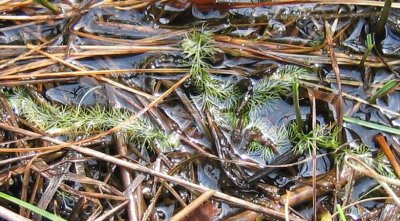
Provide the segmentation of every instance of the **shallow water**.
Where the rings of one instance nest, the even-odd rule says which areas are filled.
[[[337,94],[338,86],[325,39],[325,21],[335,25],[335,55],[338,59],[343,92],[367,101],[377,88],[389,80],[397,77],[394,72],[400,70],[397,63],[391,66],[392,70],[385,69],[374,51],[368,61],[369,69],[359,63],[366,50],[366,37],[376,25],[377,11],[375,7],[357,6],[304,4],[239,8],[237,2],[257,3],[262,1],[231,1],[219,6],[198,4],[184,1],[157,3],[138,9],[124,10],[105,5],[92,8],[73,17],[43,22],[2,22],[0,28],[0,59],[13,58],[28,51],[23,45],[28,44],[38,45],[53,39],[43,51],[50,53],[58,53],[59,58],[88,70],[154,69],[154,73],[142,73],[132,70],[125,74],[106,75],[111,80],[157,97],[189,71],[160,73],[155,69],[188,69],[194,64],[181,49],[181,41],[195,29],[201,32],[207,30],[214,33],[214,42],[218,50],[214,56],[206,61],[213,70],[213,79],[221,83],[221,88],[237,87],[242,94],[231,101],[242,104],[242,108],[235,109],[235,117],[244,119],[245,107],[254,96],[255,87],[263,80],[276,77],[276,71],[290,64],[310,69],[310,74],[301,80],[310,84],[300,83],[300,109],[306,132],[311,131],[312,123],[311,93],[316,96],[316,121],[320,126],[337,124]],[[224,123],[216,113],[229,110],[231,103],[214,101],[214,108],[204,108],[198,98],[202,93],[191,79],[187,81],[178,91],[165,98],[163,102],[145,114],[155,125],[168,133],[175,133],[187,138],[177,149],[162,153],[161,149],[147,150],[140,145],[130,144],[126,156],[148,167],[167,172],[175,166],[183,164],[176,176],[221,191],[256,202],[269,201],[269,196],[255,188],[257,183],[268,184],[280,189],[279,195],[313,175],[312,162],[269,171],[250,183],[251,177],[263,170],[266,165],[292,163],[309,157],[310,153],[296,154],[289,153],[297,143],[292,140],[278,147],[267,160],[261,151],[250,152],[248,147],[253,139],[249,134],[255,127],[249,129],[244,122],[233,125]],[[96,105],[110,109],[115,108],[128,110],[135,114],[152,101],[97,79],[93,76],[84,76],[75,82],[35,83],[36,77],[32,78],[34,90],[50,104],[72,107],[81,106],[85,108]],[[293,92],[289,91],[265,104],[254,118],[266,128],[282,127],[286,130],[297,119],[293,99]],[[36,53],[0,69],[0,78],[8,73],[29,74],[64,71],[68,72],[77,71],[70,67],[53,61]],[[342,112],[356,118],[395,128],[400,126],[399,117],[347,98],[345,98]],[[384,37],[376,48],[388,62],[396,62],[400,51],[399,10],[392,10]],[[375,155],[379,149],[374,140],[374,136],[383,132],[344,122],[343,143],[350,142],[352,147],[363,144]],[[96,160],[90,159],[85,162],[85,176],[106,182],[122,192],[121,176],[112,165]],[[150,216],[152,220],[166,220],[172,217],[181,206],[169,191],[164,190],[155,205],[155,209]],[[87,46],[107,46],[171,46],[174,51],[152,49],[129,53],[124,52],[80,57],[79,53],[93,52],[100,49],[85,49]],[[333,150],[318,147],[317,154],[329,154],[317,160],[316,176],[322,176],[335,169],[335,155],[330,154]],[[379,107],[399,113],[400,92],[394,91],[377,99],[376,103]],[[78,197],[64,197],[57,198],[59,205],[52,206],[64,217],[69,216],[77,205]],[[150,204],[158,186],[149,175],[143,184],[145,203]],[[373,187],[373,180],[363,181],[355,184],[351,197],[357,199]],[[239,211],[236,207],[222,203],[216,206],[221,210],[215,217],[222,218],[231,216]],[[198,152],[193,145],[220,158],[221,162],[203,156],[187,163],[184,161],[197,157]],[[192,193],[174,186],[187,204],[196,197]],[[298,206],[298,211],[307,217],[311,217],[311,204]],[[98,144],[94,148],[115,155],[114,147]],[[91,204],[80,211],[87,217],[93,214],[96,205]],[[379,201],[362,205],[365,210],[381,209]],[[382,133],[388,138],[388,142],[395,145],[399,137],[389,133]],[[361,218],[359,212],[352,206],[349,216],[354,220]],[[21,187],[18,182],[6,190],[16,195]],[[33,8],[16,10],[15,14],[32,15]],[[10,138],[7,132],[0,131],[0,143]],[[78,181],[66,184],[75,189],[84,189]],[[279,161],[281,155],[287,152],[293,157]],[[109,209],[111,204],[101,201],[102,209]],[[318,85],[330,88],[333,92],[317,89]],[[117,215],[122,219],[126,218],[126,210]],[[246,165],[237,166],[231,161],[240,161]],[[264,136],[262,142],[274,140]],[[9,92],[12,88],[0,88]],[[11,45],[20,46],[10,50]],[[168,153],[177,154],[182,156],[172,156]]]

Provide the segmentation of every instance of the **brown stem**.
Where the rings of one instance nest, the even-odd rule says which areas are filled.
[[[153,170],[144,166],[123,160],[117,158],[113,156],[108,155],[95,150],[60,141],[60,140],[45,136],[46,137],[42,137],[43,140],[61,145],[67,147],[72,150],[76,151],[85,155],[95,157],[114,164],[125,168],[155,176],[160,178],[180,185],[185,187],[185,188],[203,193],[212,190],[208,188],[185,180],[178,177],[171,176],[167,174]],[[285,213],[271,209],[264,206],[260,205],[240,199],[218,191],[213,194],[215,198],[243,208],[259,212],[269,216],[281,219],[285,219]],[[10,131],[17,132],[21,133],[27,136],[32,136],[37,137],[42,135],[25,130],[13,127],[3,123],[0,123],[0,128]],[[302,221],[305,220],[291,215],[289,220],[297,220]]]
[[[381,134],[379,134],[375,136],[375,140],[378,144],[387,157],[391,164],[398,178],[400,178],[400,165],[397,160],[390,148],[386,141],[384,136]]]
[[[337,181],[337,183],[334,182],[335,178],[335,176],[331,174],[325,177],[318,181],[317,182],[316,186],[320,187],[315,190],[315,191],[318,197],[319,196],[329,192],[333,191],[336,185],[341,187],[345,185],[352,171],[351,169],[344,169],[340,175],[340,180]],[[289,200],[289,206],[291,207],[295,206],[300,205],[310,200],[312,200],[313,196],[314,189],[310,186],[304,186],[299,188],[292,191],[291,192],[291,196]],[[282,195],[280,200],[283,205],[285,204],[286,200],[286,195]],[[357,173],[355,173],[353,179],[356,180],[361,176]]]

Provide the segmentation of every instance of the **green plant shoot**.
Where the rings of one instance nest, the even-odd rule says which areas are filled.
[[[97,131],[103,131],[115,127],[131,117],[131,112],[120,109],[109,111],[105,108],[100,106],[96,106],[88,108],[78,108],[61,106],[61,107],[49,104],[44,106],[35,102],[23,89],[15,89],[13,94],[8,97],[11,106],[22,116],[39,128],[50,134],[62,134],[69,133],[73,135],[81,133],[87,134]],[[140,118],[131,124],[124,127],[122,132],[129,141],[141,146],[152,149],[158,147],[162,150],[168,150],[174,148],[179,145],[179,140],[176,134],[168,134],[157,128],[148,118]]]
[[[347,116],[345,116],[344,115],[343,120],[350,123],[358,124],[358,125],[373,129],[377,129],[376,130],[390,133],[398,135],[400,135],[400,129],[394,128],[387,126],[379,124],[366,121],[351,117]]]
[[[347,221],[346,217],[342,208],[340,204],[337,204],[337,207],[338,211],[341,221]]]
[[[377,99],[389,93],[395,88],[399,85],[399,81],[395,79],[393,79],[385,83],[385,85],[377,91],[376,92],[370,99],[368,99],[369,104],[370,103],[375,103]]]
[[[61,9],[56,5],[52,3],[47,0],[34,0],[38,3],[45,7],[51,11],[55,14],[59,14],[61,13]]]
[[[359,65],[364,66],[364,64],[367,58],[370,54],[371,53],[373,48],[374,48],[374,42],[371,34],[368,34],[367,37],[367,49],[362,58]]]
[[[66,220],[54,214],[48,212],[34,205],[28,203],[12,196],[2,192],[0,192],[0,197],[11,202],[16,204],[20,206],[30,210],[50,220],[55,221],[66,221]]]

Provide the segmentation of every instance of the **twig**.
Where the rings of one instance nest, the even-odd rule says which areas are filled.
[[[363,203],[371,201],[379,200],[383,200],[392,199],[389,197],[372,197],[374,198],[370,198],[361,200],[351,203],[348,205],[342,207],[343,210],[345,210],[353,206]],[[338,211],[332,214],[332,218],[338,215],[339,213]]]
[[[32,50],[34,50],[39,53],[49,58],[67,66],[79,71],[87,71],[86,69],[75,65],[60,58],[54,56],[48,53],[41,50],[39,49],[41,48],[35,48],[31,45],[28,44],[27,47]],[[96,78],[103,81],[115,86],[116,86],[130,92],[146,97],[150,99],[155,99],[154,96],[148,94],[143,92],[126,86],[116,82],[110,79],[100,76],[93,76]]]
[[[328,22],[329,21],[325,21],[325,29],[326,37],[329,47],[330,56],[331,62],[332,67],[335,74],[337,86],[338,87],[337,91],[338,99],[337,118],[337,125],[340,130],[341,130],[343,123],[343,98],[341,81],[340,76],[340,72],[339,68],[334,49],[334,46],[332,36],[332,32],[334,32]],[[341,140],[342,136],[340,131],[339,136],[339,140]]]
[[[351,171],[350,169],[346,169],[341,172],[340,176],[340,180],[338,180],[336,184],[333,182],[334,178],[333,175],[328,175],[320,180],[318,182],[317,186],[322,188],[320,188],[316,189],[317,196],[319,196],[326,193],[331,191],[334,190],[335,185],[337,185],[342,186],[346,184],[347,178],[349,175]],[[291,196],[289,200],[289,206],[291,207],[299,205],[308,201],[312,199],[313,194],[314,190],[311,186],[305,186],[297,188],[291,191]],[[280,200],[282,204],[286,204],[286,194],[282,196],[281,196]]]
[[[111,216],[116,212],[126,206],[129,202],[130,201],[124,201],[124,202],[120,204],[112,209],[105,213],[101,216],[95,219],[95,221],[102,221],[107,219]]]
[[[70,143],[66,143],[56,139],[46,136],[42,138],[43,140],[57,144],[59,144],[59,147],[69,147],[69,149],[76,151],[85,155],[95,157],[114,164],[120,166],[133,170],[156,176],[162,179],[170,181],[195,191],[202,192],[210,191],[211,189],[182,179],[177,177],[171,176],[164,173],[153,170],[141,165],[130,162],[123,160],[117,158],[92,149],[79,146]],[[259,212],[264,214],[270,216],[278,218],[283,219],[285,218],[285,214],[279,211],[274,210],[261,205],[256,204],[234,197],[218,191],[215,191],[214,197],[218,199],[240,207]],[[27,136],[31,136],[35,137],[40,135],[39,134],[26,130],[16,128],[0,122],[0,128],[10,131],[14,132],[18,132]],[[303,219],[292,216],[291,215],[290,220],[296,220],[303,221]]]
[[[400,114],[394,111],[381,107],[378,105],[372,104],[367,101],[363,99],[352,95],[347,93],[343,92],[343,96],[348,99],[354,100],[359,102],[363,104],[365,104],[378,109],[379,110],[383,113],[389,114],[398,117],[400,117]],[[331,92],[335,92],[335,90],[331,88],[321,85],[308,82],[304,81],[300,81],[300,83],[306,86],[318,88],[326,90]]]
[[[204,202],[208,200],[215,192],[215,190],[209,190],[203,193],[203,194],[193,201],[186,207],[173,216],[170,220],[171,221],[179,221],[189,214],[197,208]]]
[[[34,77],[37,78],[49,78],[66,77],[66,76],[70,77],[75,76],[98,75],[124,74],[133,73],[184,73],[189,71],[189,69],[159,69],[155,68],[157,69],[131,69],[99,70],[80,71],[70,72],[62,72],[52,73],[30,74],[25,74],[9,76],[0,76],[0,80],[21,79],[27,78],[30,79]]]
[[[12,211],[7,209],[2,206],[0,206],[0,217],[6,220],[11,221],[33,221],[30,219],[28,219]]]
[[[317,128],[316,122],[317,118],[316,113],[316,102],[314,93],[310,90],[308,90],[308,94],[311,101],[312,122],[313,135],[312,148],[312,178],[313,198],[313,221],[317,221],[317,205],[316,207],[317,199],[317,191],[316,193],[317,187],[316,172],[317,166],[317,162],[316,158],[317,154],[316,149],[317,149],[316,134],[316,126]]]
[[[391,164],[398,178],[400,178],[400,165],[397,160],[390,148],[382,134],[379,134],[375,136],[375,139],[378,144],[381,148],[387,157]]]
[[[139,212],[137,209],[138,202],[139,198],[135,197],[136,192],[135,190],[138,185],[143,181],[144,177],[145,176],[138,176],[134,181],[130,172],[124,168],[120,168],[120,174],[124,188],[125,188],[124,194],[128,199],[129,203],[127,207],[127,211],[129,220],[138,220],[138,216]],[[123,140],[119,135],[115,135],[114,137],[116,144],[117,153],[122,156],[127,156],[128,154],[127,147]],[[130,185],[133,184],[135,185]]]
[[[290,221],[289,216],[289,201],[291,193],[292,192],[288,191],[286,193],[286,199],[284,211],[285,211],[285,219],[286,221]]]
[[[218,3],[218,1],[211,0],[207,1],[203,1],[204,3],[200,3],[198,7],[203,7],[208,6],[206,7],[221,8],[229,9],[238,8],[247,8],[267,6],[281,5],[285,5],[305,3],[331,4],[338,5],[336,4],[352,5],[375,6],[380,7],[384,7],[384,2],[377,1],[363,0],[347,0],[349,1],[341,0],[303,0],[299,1],[295,0],[278,0],[270,2],[271,1],[265,2],[258,2],[254,3],[250,2],[239,2],[231,3],[230,1],[224,2],[222,1]],[[393,3],[391,8],[400,8],[400,4]]]
[[[68,12],[63,14],[55,15],[36,15],[32,16],[18,15],[0,15],[0,20],[19,21],[28,21],[47,20],[54,20],[59,19],[66,18],[78,15],[79,14],[83,12],[74,11],[70,11]]]
[[[394,193],[392,189],[388,184],[392,184],[395,185],[400,186],[400,181],[396,179],[389,178],[385,176],[383,176],[374,171],[373,169],[360,159],[359,158],[354,156],[346,155],[344,159],[344,162],[355,170],[364,174],[377,180],[380,184],[392,198],[396,203],[399,207],[400,205],[400,200],[398,196]],[[350,162],[353,161],[357,163]]]

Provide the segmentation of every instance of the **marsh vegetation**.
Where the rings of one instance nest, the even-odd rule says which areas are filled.
[[[398,220],[399,206],[400,103],[399,80],[400,62],[400,3],[388,1],[338,1],[320,0],[295,4],[291,1],[209,1],[205,0],[149,1],[130,0],[120,1],[11,1],[0,1],[0,115],[0,218],[7,220],[184,220]]]

